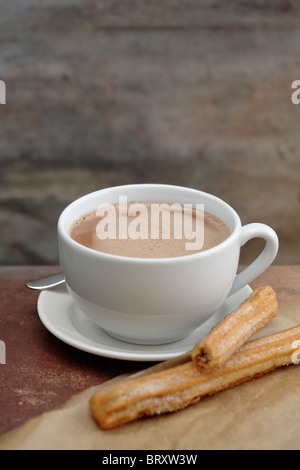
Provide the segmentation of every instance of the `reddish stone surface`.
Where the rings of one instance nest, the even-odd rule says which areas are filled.
[[[92,355],[76,349],[64,343],[52,335],[43,325],[40,321],[37,312],[37,301],[39,292],[25,288],[25,282],[33,278],[57,272],[59,267],[53,266],[33,266],[12,267],[0,267],[0,280],[1,284],[0,299],[0,340],[4,342],[6,347],[6,364],[0,364],[0,434],[9,431],[22,424],[31,418],[62,404],[73,395],[82,391],[87,388],[101,383],[125,372],[133,372],[153,365],[149,363],[116,360]],[[300,292],[300,266],[272,266],[252,284],[252,288],[269,283],[275,290],[280,302],[284,301]]]
[[[6,364],[0,364],[0,434],[14,428],[23,423],[28,419],[63,403],[71,396],[91,386],[99,384],[117,375],[149,366],[149,364],[122,361],[96,356],[76,349],[64,343],[48,332],[39,319],[37,312],[37,301],[39,292],[31,290],[25,287],[25,282],[33,278],[59,271],[57,267],[0,267],[0,280],[1,284],[0,299],[0,340],[5,343],[6,351]]]

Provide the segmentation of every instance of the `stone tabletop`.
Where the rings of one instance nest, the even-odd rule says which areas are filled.
[[[52,335],[41,323],[37,314],[37,300],[40,292],[30,290],[25,287],[25,282],[33,278],[55,273],[60,269],[56,266],[1,266],[0,271],[1,288],[0,297],[0,344],[5,346],[5,362],[0,363],[0,434],[16,428],[31,418],[62,404],[73,395],[78,393],[89,387],[102,383],[122,373],[133,372],[151,366],[153,363],[148,363],[112,359],[93,355],[76,349],[64,343]],[[277,293],[278,301],[283,302],[295,295],[300,293],[300,266],[279,266],[273,265],[251,284],[252,288],[267,284],[271,285]]]

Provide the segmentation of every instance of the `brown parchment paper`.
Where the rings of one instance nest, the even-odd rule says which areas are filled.
[[[178,450],[207,450],[216,449],[253,450],[300,449],[300,366],[292,365],[272,372],[265,376],[234,388],[203,399],[198,403],[176,413],[140,420],[109,431],[101,431],[91,416],[88,403],[89,397],[98,390],[120,380],[126,380],[125,376],[119,377],[100,386],[91,388],[73,397],[62,406],[29,421],[19,428],[2,436],[0,440],[0,450]],[[278,316],[259,332],[252,339],[300,324],[300,294],[287,302],[280,305]],[[167,361],[134,375],[143,374],[161,368],[172,366],[187,359],[189,354]]]

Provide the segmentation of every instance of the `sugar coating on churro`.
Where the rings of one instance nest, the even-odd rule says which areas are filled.
[[[189,362],[151,374],[125,381],[95,394],[90,398],[89,402],[92,415],[102,429],[110,429],[146,416],[153,416],[180,410],[199,401],[203,397],[227,389],[265,374],[279,367],[292,364],[292,355],[295,350],[294,341],[300,340],[300,325],[281,332],[252,341],[248,342],[225,363],[213,369],[199,369],[194,361]]]
[[[277,313],[278,309],[278,305],[275,292],[270,286],[266,286],[255,289],[251,294],[239,307],[229,314],[221,321],[201,340],[195,345],[192,351],[192,359],[196,361],[199,367],[209,368],[218,366],[225,362],[228,358],[244,344],[248,338],[266,325]]]

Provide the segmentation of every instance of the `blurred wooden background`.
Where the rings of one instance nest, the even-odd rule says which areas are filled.
[[[0,79],[5,81],[7,90],[6,105],[0,105],[0,264],[57,264],[56,222],[61,210],[72,200],[84,194],[106,186],[130,183],[153,182],[186,185],[213,193],[229,202],[240,214],[243,223],[258,221],[271,225],[280,237],[280,249],[276,264],[300,264],[300,107],[291,103],[291,83],[300,77],[300,2],[296,0],[233,0],[167,0],[163,1],[129,0],[2,0],[0,14]],[[260,247],[260,242],[245,246],[241,261],[246,263]]]

